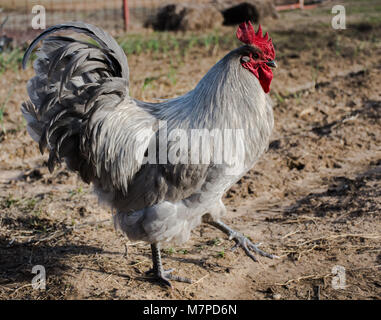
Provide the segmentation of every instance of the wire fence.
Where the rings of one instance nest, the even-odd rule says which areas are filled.
[[[4,33],[20,41],[25,41],[42,30],[34,30],[31,23],[36,14],[32,14],[32,9],[37,5],[43,6],[45,10],[46,22],[47,27],[61,22],[80,20],[97,25],[107,30],[113,34],[119,33],[126,29],[128,23],[128,29],[134,30],[144,27],[146,21],[152,17],[157,13],[158,9],[168,4],[188,3],[197,4],[212,2],[216,0],[0,0],[0,25],[6,18],[7,20],[0,33]],[[299,3],[299,0],[275,0],[275,4],[279,5]]]

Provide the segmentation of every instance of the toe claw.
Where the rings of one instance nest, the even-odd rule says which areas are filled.
[[[253,252],[265,257],[273,259],[275,256],[271,254],[267,253],[260,249],[259,250],[259,246],[263,244],[261,243],[253,244],[248,238],[241,234],[236,234],[233,238],[233,240],[237,243],[233,246],[232,250],[234,251],[239,246],[243,248],[245,252],[252,260],[256,262],[258,261],[257,258],[251,253]]]
[[[158,280],[163,284],[171,289],[173,289],[173,287],[171,283],[165,276],[160,276],[162,277],[158,277]]]
[[[172,289],[173,289],[173,287],[170,281],[170,280],[179,282],[192,283],[192,280],[184,277],[174,275],[171,273],[175,270],[173,267],[172,269],[159,271],[155,271],[151,269],[146,272],[146,274],[153,274],[154,276],[158,281]]]
[[[237,242],[231,249],[231,251],[235,251],[239,246],[239,245]]]
[[[247,255],[255,262],[258,262],[257,258],[245,247],[244,246],[244,250]]]
[[[220,220],[214,221],[208,221],[208,223],[227,234],[230,240],[235,240],[235,245],[231,249],[233,252],[237,247],[241,247],[245,252],[253,261],[257,261],[253,254],[254,253],[273,259],[278,257],[274,255],[265,252],[258,248],[262,243],[254,244],[246,237],[242,234],[232,229],[221,221]]]

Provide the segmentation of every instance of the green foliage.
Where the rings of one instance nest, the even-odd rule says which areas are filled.
[[[9,195],[8,197],[3,200],[3,206],[6,208],[10,208],[19,203],[21,201],[18,199],[14,199],[12,195]]]
[[[0,53],[0,75],[2,75],[5,71],[10,70],[17,71],[21,66],[23,56],[24,52],[21,48],[17,48],[11,51],[7,51]]]
[[[9,90],[7,94],[4,99],[0,104],[0,132],[1,132],[5,133],[4,122],[4,115],[6,106],[13,93],[14,87],[14,83]]]
[[[225,256],[225,249],[223,248],[222,250],[217,253],[217,257],[220,258],[224,258]]]
[[[169,70],[168,75],[168,77],[172,85],[175,85],[177,81],[176,74],[177,74],[177,70],[174,66],[173,62],[171,61]]]
[[[145,36],[134,34],[128,34],[119,38],[119,44],[126,53],[128,55],[146,53],[156,55],[158,54],[171,55],[171,57],[178,55],[185,56],[192,50],[196,48],[207,50],[220,48],[231,49],[236,45],[236,41],[234,34],[226,36],[221,34],[219,31],[212,31],[211,33],[203,34],[175,34],[167,32],[156,32]]]
[[[221,245],[221,239],[219,238],[215,238],[209,241],[209,243],[210,245],[217,246]]]
[[[168,248],[164,249],[164,252],[169,255],[171,255],[177,252],[175,250],[173,247]]]

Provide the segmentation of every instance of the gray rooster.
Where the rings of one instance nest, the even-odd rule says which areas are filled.
[[[106,32],[94,26],[80,22],[70,22],[51,27],[43,32],[32,42],[23,59],[23,68],[39,41],[43,40],[34,63],[35,76],[29,80],[27,88],[30,99],[22,104],[22,112],[27,122],[27,129],[32,138],[39,143],[40,151],[49,150],[48,168],[51,172],[57,164],[64,160],[70,170],[77,172],[86,183],[92,183],[100,201],[105,202],[112,208],[114,225],[132,240],[142,240],[151,244],[153,267],[149,272],[158,280],[171,287],[170,280],[190,282],[189,279],[173,275],[171,270],[164,270],[161,262],[160,244],[183,243],[189,239],[191,230],[203,222],[210,224],[228,235],[252,260],[256,261],[253,252],[269,258],[276,257],[261,250],[247,238],[224,224],[221,219],[226,210],[221,199],[226,191],[252,167],[267,148],[273,125],[273,113],[270,99],[267,95],[273,75],[270,67],[276,67],[274,47],[266,32],[264,36],[260,26],[256,33],[251,23],[242,23],[237,30],[237,38],[245,44],[230,52],[209,70],[193,90],[180,97],[156,103],[143,102],[129,96],[129,71],[126,56],[115,40]],[[66,36],[51,36],[52,32],[73,30],[91,37],[97,43],[80,41]]]

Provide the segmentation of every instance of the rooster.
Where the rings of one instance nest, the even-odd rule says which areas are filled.
[[[247,172],[251,169],[268,146],[273,126],[273,114],[271,102],[268,94],[273,76],[271,67],[276,67],[274,46],[267,32],[264,36],[260,25],[257,33],[250,22],[241,24],[235,34],[244,45],[230,52],[209,70],[193,90],[182,96],[157,103],[142,102],[129,96],[129,70],[125,54],[115,40],[100,28],[81,22],[68,22],[51,27],[43,32],[31,43],[23,58],[24,69],[33,49],[42,39],[42,46],[37,52],[37,58],[34,63],[35,76],[28,81],[27,88],[30,100],[23,103],[21,109],[26,120],[28,133],[38,144],[42,154],[46,148],[49,152],[48,167],[51,172],[57,164],[64,161],[69,169],[78,173],[85,183],[92,183],[100,201],[105,202],[112,208],[114,227],[122,232],[131,240],[140,240],[151,244],[153,268],[148,271],[160,282],[171,287],[171,281],[192,282],[188,279],[174,275],[172,270],[164,270],[161,259],[160,246],[170,243],[180,244],[188,240],[192,230],[203,222],[215,227],[223,232],[253,260],[257,261],[254,253],[270,258],[277,257],[263,251],[246,237],[223,223],[220,219],[226,211],[222,198],[225,192]],[[200,149],[210,155],[210,161],[179,161],[189,158],[194,140],[190,139],[191,131],[210,131],[215,130],[239,130],[235,141],[228,139],[216,147]],[[224,154],[238,150],[239,166],[227,161],[217,161],[213,154],[223,149]],[[56,31],[72,30],[86,35],[97,43],[82,41],[65,36],[53,36]],[[185,150],[176,148],[178,140],[169,139],[170,133],[178,130],[190,135],[182,141],[190,142]],[[178,161],[161,161],[162,150],[175,157]],[[164,122],[166,131],[161,130]]]

